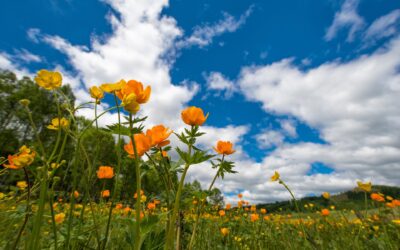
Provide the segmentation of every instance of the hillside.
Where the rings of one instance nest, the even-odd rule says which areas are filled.
[[[305,197],[298,200],[299,205],[300,209],[304,212],[312,212],[320,209],[325,207],[334,205],[338,209],[352,209],[357,210],[364,209],[365,206],[364,201],[364,192],[360,191],[356,188],[355,189],[344,192],[331,196],[330,200],[327,200],[320,196]],[[294,211],[294,206],[291,201],[282,201],[273,203],[259,204],[256,208],[266,208],[270,212],[287,212]],[[382,193],[386,196],[390,196],[396,198],[400,198],[400,187],[396,187],[379,185],[374,185],[372,188],[372,192]],[[372,205],[368,194],[369,205],[373,206]],[[311,208],[310,208],[309,204],[313,204]]]

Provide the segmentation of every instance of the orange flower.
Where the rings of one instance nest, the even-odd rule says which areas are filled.
[[[226,203],[226,208],[224,209],[229,210],[231,209],[231,204],[229,203],[227,205]]]
[[[376,193],[372,193],[370,196],[372,200],[379,202],[383,202],[385,201],[384,197]]]
[[[391,203],[393,202],[388,202],[385,204],[387,206],[385,207],[394,208],[396,207],[395,204]]]
[[[135,97],[137,103],[142,104],[148,102],[151,92],[151,87],[147,85],[146,89],[143,88],[143,84],[141,82],[134,80],[130,80],[119,90],[115,93],[122,101],[125,97],[133,94]]]
[[[110,197],[110,190],[105,190],[101,192],[101,196],[104,198],[106,198]]]
[[[143,196],[144,195],[144,191],[142,190],[140,190],[140,195]],[[136,200],[138,195],[137,192],[135,192],[134,197]]]
[[[55,223],[58,224],[62,223],[64,220],[66,216],[64,213],[59,213],[58,215],[57,213],[54,217]]]
[[[236,151],[234,150],[233,149],[233,144],[229,141],[219,141],[218,140],[216,148],[215,146],[214,149],[218,154],[227,155],[233,154]]]
[[[259,220],[259,215],[254,213],[252,214],[251,214],[250,218],[251,222],[255,222],[255,221]]]
[[[117,203],[115,207],[115,208],[119,210],[120,208],[121,210],[123,206],[122,203]]]
[[[159,125],[152,127],[153,128],[147,130],[146,135],[147,137],[151,139],[151,146],[152,146],[162,147],[167,145],[171,142],[170,141],[166,139],[169,137],[172,132],[169,128],[164,127],[164,125]]]
[[[392,203],[396,206],[400,206],[400,200],[395,199],[391,201],[393,202]]]
[[[134,137],[135,142],[136,146],[137,155],[140,157],[144,155],[151,147],[151,139],[147,136],[145,134],[141,133],[142,134],[135,134]],[[130,143],[125,145],[124,148],[127,153],[128,153],[130,158],[135,158],[135,154],[133,144],[131,140]]]
[[[219,212],[218,212],[221,217],[225,216],[225,211],[223,210],[219,210]]]
[[[165,158],[168,157],[168,152],[163,150],[162,152],[162,156]]]
[[[328,216],[330,213],[331,212],[327,209],[322,209],[321,211],[321,215],[324,216]]]
[[[79,193],[79,192],[75,190],[73,194],[75,198],[78,198],[80,194]]]
[[[113,178],[114,175],[113,168],[109,166],[100,166],[97,172],[97,175],[99,179],[109,179]]]
[[[255,212],[256,210],[256,205],[252,205],[250,209],[250,211]]]
[[[209,114],[208,113],[205,117],[203,112],[204,111],[200,108],[192,106],[187,108],[181,112],[181,117],[185,124],[186,123],[187,125],[196,126],[201,126],[206,120]]]
[[[227,228],[221,228],[220,230],[222,235],[225,236],[227,236],[229,233],[229,229]]]
[[[267,212],[268,211],[264,208],[261,208],[260,210],[261,214],[266,214]]]
[[[241,201],[238,201],[238,206],[240,209],[243,205],[243,201],[239,200]]]
[[[241,200],[243,196],[240,192],[238,195],[239,200],[240,198]]]
[[[8,160],[9,164],[6,164],[2,165],[6,168],[13,169],[21,169],[21,168],[29,166],[34,160],[36,153],[32,150],[24,145],[20,148],[18,153],[13,155],[8,155]]]
[[[156,208],[156,204],[152,202],[150,202],[149,204],[148,202],[147,208],[150,210],[154,210]]]

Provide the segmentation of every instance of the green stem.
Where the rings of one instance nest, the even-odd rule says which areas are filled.
[[[13,246],[12,249],[17,249],[18,244],[24,230],[29,218],[30,212],[30,193],[31,193],[29,177],[27,171],[25,167],[23,168],[25,176],[25,177],[27,184],[27,194],[28,192],[27,198],[27,202],[25,212],[25,218],[23,223],[19,231],[16,241],[15,241]]]
[[[141,181],[140,168],[138,156],[137,152],[136,143],[134,139],[133,126],[132,114],[129,114],[129,120],[131,135],[131,140],[133,145],[134,153],[136,178],[136,182],[137,186],[136,189],[137,197],[135,207],[135,216],[136,220],[135,229],[135,243],[134,248],[135,250],[139,250],[141,244],[140,223],[141,217],[140,219],[141,205]]]
[[[109,210],[107,223],[104,241],[102,249],[104,250],[106,247],[110,227],[111,223],[112,213],[114,207],[114,203],[117,197],[117,193],[119,189],[118,187],[120,171],[121,157],[121,127],[120,110],[118,104],[118,100],[116,95],[114,92],[114,98],[115,104],[117,108],[118,118],[118,133],[117,154],[117,166],[115,178],[115,183],[113,192],[111,200],[111,205]],[[96,119],[96,128],[98,128],[97,120],[97,116]],[[95,107],[95,111],[97,114],[97,104]]]

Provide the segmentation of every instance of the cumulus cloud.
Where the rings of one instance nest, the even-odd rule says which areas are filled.
[[[20,63],[15,62],[15,58],[14,56],[4,52],[0,52],[0,70],[8,70],[14,72],[18,78],[22,78],[24,76],[29,76],[33,75],[29,72],[29,70],[19,64]]]
[[[272,147],[281,145],[283,143],[284,137],[281,132],[272,130],[266,130],[256,136],[256,139],[258,143],[260,149],[267,149]]]
[[[208,24],[197,26],[193,28],[193,33],[188,37],[182,40],[177,43],[177,47],[179,48],[195,46],[204,47],[212,43],[213,38],[227,32],[231,33],[234,32],[242,26],[246,21],[252,12],[253,6],[250,6],[238,19],[231,15],[227,13],[223,12],[223,19],[219,20],[216,24]]]
[[[269,155],[260,163],[249,163],[248,171],[260,177],[248,180],[242,177],[243,183],[254,183],[254,187],[247,184],[249,194],[257,201],[265,198],[261,191],[272,186],[267,181],[267,175],[276,170],[280,171],[283,177],[289,181],[298,195],[303,196],[309,193],[316,193],[328,190],[337,192],[354,186],[356,179],[371,180],[376,184],[400,185],[400,134],[398,130],[400,123],[400,114],[398,110],[400,103],[400,74],[398,70],[400,63],[400,38],[395,38],[383,48],[370,55],[364,55],[345,63],[338,61],[328,62],[303,72],[291,59],[285,59],[268,65],[244,67],[241,72],[239,83],[242,91],[249,100],[261,102],[263,109],[267,112],[293,116],[319,130],[322,138],[327,144],[308,143],[292,144],[284,143]],[[334,168],[334,173],[305,176],[313,162],[322,162]],[[264,180],[259,176],[266,176]],[[313,188],[308,187],[312,184]]]
[[[210,73],[205,75],[206,82],[208,90],[212,90],[216,91],[216,95],[219,96],[224,93],[223,97],[224,96],[227,100],[228,98],[232,97],[233,93],[237,91],[237,89],[234,82],[230,80],[220,72],[212,72]]]
[[[361,30],[365,26],[365,22],[363,18],[357,13],[357,8],[359,4],[359,0],[345,0],[341,7],[340,11],[336,12],[334,18],[333,22],[327,30],[325,36],[325,40],[329,41],[335,38],[338,32],[346,27],[348,30],[347,41],[352,42],[357,32]]]

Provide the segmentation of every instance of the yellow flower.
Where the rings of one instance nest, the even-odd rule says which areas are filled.
[[[60,87],[62,83],[62,76],[59,72],[55,72],[49,71],[43,69],[38,72],[36,77],[34,79],[37,84],[42,87],[48,90],[52,90]]]
[[[229,229],[227,228],[221,228],[220,230],[222,235],[225,236],[227,236],[229,233]]]
[[[323,198],[328,199],[330,199],[330,193],[329,192],[325,192],[323,193],[322,194]]]
[[[4,164],[3,166],[10,169],[18,169],[29,166],[34,160],[36,153],[32,150],[24,145],[20,148],[18,153],[14,155],[9,155],[8,158],[8,163],[10,164]]]
[[[135,114],[139,111],[140,107],[140,106],[136,99],[136,95],[135,94],[131,94],[123,97],[122,101],[121,106],[123,106],[125,110],[133,114]]]
[[[30,102],[30,100],[28,99],[21,99],[19,102],[21,105],[26,107],[29,106]]]
[[[27,186],[28,188],[28,185],[26,181],[18,181],[16,185],[16,186],[22,190],[24,190]]]
[[[104,98],[104,93],[102,89],[96,86],[92,86],[89,90],[91,97],[97,100],[99,100],[103,98]]]
[[[392,220],[392,222],[398,225],[400,225],[400,219],[395,219],[397,220]]]
[[[119,82],[115,83],[106,83],[101,85],[100,87],[104,92],[113,93],[122,89],[126,84],[125,80],[120,80]]]
[[[280,177],[280,175],[276,170],[274,174],[271,178],[271,181],[278,181]]]
[[[372,185],[371,182],[361,183],[363,182],[359,181],[357,183],[359,189],[360,189],[366,192],[370,192],[371,190]]]
[[[0,193],[0,200],[4,198],[5,196],[5,194],[1,192]]]
[[[54,217],[55,222],[58,224],[62,223],[64,220],[66,215],[63,213],[58,213],[60,214],[56,214]]]
[[[131,95],[133,94],[137,103],[142,104],[148,102],[151,92],[151,88],[152,87],[148,86],[144,89],[143,85],[141,82],[134,80],[129,80],[119,91],[115,92],[119,99],[123,100],[126,96]]]
[[[65,118],[60,118],[62,119],[57,118],[53,118],[55,119],[52,119],[51,124],[47,126],[48,129],[55,130],[59,130],[61,128],[66,129],[69,125],[69,121]]]

